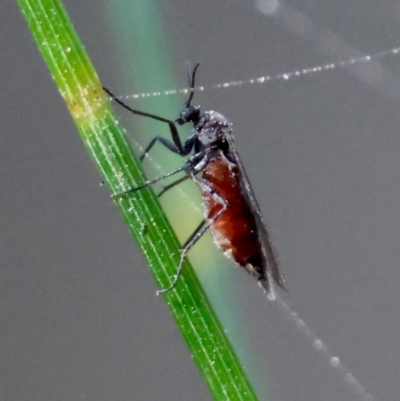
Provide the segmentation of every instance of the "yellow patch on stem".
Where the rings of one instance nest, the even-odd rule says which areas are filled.
[[[110,113],[110,106],[107,98],[99,83],[98,85],[84,86],[79,86],[72,91],[67,90],[62,93],[62,95],[73,118],[80,124],[92,124],[96,120],[104,118],[105,114]]]

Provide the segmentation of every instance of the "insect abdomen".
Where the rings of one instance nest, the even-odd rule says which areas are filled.
[[[205,205],[205,218],[211,222],[211,230],[216,244],[230,257],[237,263],[247,269],[259,279],[264,279],[261,254],[262,250],[259,242],[256,223],[251,209],[241,191],[240,180],[238,169],[236,165],[227,160],[222,152],[210,160],[204,170],[202,178],[209,184],[210,188],[226,202],[226,210],[214,221],[215,216],[224,207],[213,193],[203,191],[203,198]],[[252,271],[249,265],[255,270]]]

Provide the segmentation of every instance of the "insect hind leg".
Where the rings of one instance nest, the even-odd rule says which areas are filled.
[[[168,292],[174,288],[176,284],[180,277],[183,265],[184,260],[187,254],[192,247],[201,237],[205,233],[209,227],[206,228],[207,222],[203,220],[194,232],[181,250],[181,255],[177,270],[174,276],[174,280],[170,286],[164,289],[156,291],[157,296],[164,293]]]
[[[221,210],[218,211],[212,218],[208,220],[204,220],[197,228],[185,244],[181,251],[181,255],[178,267],[175,275],[174,280],[170,286],[164,289],[157,291],[157,295],[163,294],[173,289],[177,283],[180,277],[183,265],[184,260],[189,251],[201,238],[211,227],[220,216],[226,211],[228,206],[228,202],[216,191],[209,185],[207,181],[197,178],[193,172],[190,175],[193,180],[200,186],[202,190],[210,193],[222,206]]]
[[[181,250],[181,254],[180,261],[178,266],[177,271],[174,277],[174,280],[170,286],[164,289],[157,291],[156,295],[159,295],[168,292],[174,288],[180,277],[183,265],[184,260],[189,251],[198,241],[209,229],[211,224],[206,221],[203,221],[194,232]]]

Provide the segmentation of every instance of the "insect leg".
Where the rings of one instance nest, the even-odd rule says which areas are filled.
[[[119,198],[124,195],[129,193],[136,192],[136,191],[144,188],[154,184],[160,181],[161,180],[176,174],[186,169],[186,165],[183,166],[169,173],[152,180],[151,180],[145,182],[141,185],[123,192],[118,193],[113,195],[114,198]]]
[[[186,175],[175,181],[163,188],[163,190],[158,194],[158,198],[165,192],[173,187],[178,184],[189,178],[195,179],[194,176],[199,170],[194,173],[191,172],[191,169],[196,163],[199,159],[203,158],[204,154],[202,151],[194,155],[186,162],[184,166],[169,173],[157,178],[146,182],[140,186],[123,192],[113,196],[118,196],[123,195],[127,193],[134,192],[140,189],[142,189],[159,181],[165,178],[169,177],[178,173],[182,171],[186,171]]]
[[[174,280],[170,286],[164,289],[157,291],[157,295],[165,293],[169,291],[174,288],[178,280],[179,280],[183,265],[184,260],[186,256],[189,251],[200,239],[210,228],[221,215],[226,211],[228,206],[228,202],[216,191],[209,185],[207,181],[200,179],[195,176],[195,173],[191,172],[191,177],[201,188],[203,192],[208,192],[218,202],[222,205],[222,208],[211,218],[202,222],[197,228],[185,244],[181,251],[181,255],[178,267],[175,275]]]
[[[163,188],[159,194],[156,195],[159,197],[160,197],[166,192],[170,189],[184,181],[190,178],[190,177],[186,175],[168,185],[163,187]]]
[[[157,141],[159,142],[172,152],[180,155],[182,154],[181,150],[177,147],[175,143],[171,142],[163,137],[159,136],[155,136],[150,142],[144,150],[142,154],[141,154],[139,158],[141,162],[142,162],[145,157],[150,151]]]
[[[103,90],[115,101],[120,105],[130,112],[134,114],[144,116],[168,124],[170,129],[173,142],[175,146],[175,150],[169,149],[183,156],[187,155],[189,152],[182,144],[174,121],[152,114],[133,109],[128,105],[115,96],[108,88],[102,87]],[[162,138],[156,136],[147,148],[144,154],[141,158],[141,160],[154,144],[157,140],[157,138]],[[172,145],[170,142],[165,140],[168,144]],[[169,148],[163,141],[162,143]]]

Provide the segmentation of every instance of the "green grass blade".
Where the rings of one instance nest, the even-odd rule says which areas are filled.
[[[132,187],[144,181],[144,173],[112,111],[108,100],[102,91],[100,81],[65,11],[58,0],[18,0],[19,5],[27,21],[36,43],[76,124],[86,148],[112,193],[117,193]],[[185,263],[183,274],[176,288],[163,296],[215,400],[257,400],[254,392],[194,272],[189,264]],[[142,250],[158,286],[163,289],[168,286],[174,275],[179,259],[179,244],[151,189],[146,189],[116,202],[136,241]]]

